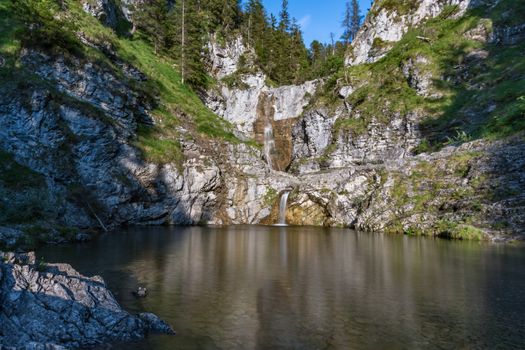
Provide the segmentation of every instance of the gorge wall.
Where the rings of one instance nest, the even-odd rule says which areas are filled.
[[[243,224],[276,223],[280,194],[291,189],[287,219],[290,224],[353,227],[362,230],[481,239],[511,239],[524,234],[525,146],[523,132],[487,137],[477,131],[483,126],[490,127],[493,113],[509,113],[506,99],[484,98],[496,95],[492,77],[477,74],[484,69],[500,74],[495,67],[504,62],[514,82],[525,77],[516,53],[523,49],[525,23],[510,12],[511,1],[464,1],[434,2],[413,0],[396,7],[385,1],[376,1],[346,59],[347,67],[335,75],[297,85],[274,87],[250,57],[255,53],[239,38],[224,44],[212,39],[208,48],[210,73],[218,82],[200,97],[216,116],[203,112],[194,99],[186,111],[150,89],[159,76],[178,76],[169,64],[154,72],[154,61],[141,61],[129,53],[143,47],[130,39],[113,38],[110,29],[99,27],[102,39],[87,31],[77,33],[82,46],[98,59],[27,45],[15,53],[19,69],[0,85],[0,156],[2,160],[0,238],[7,245],[31,244],[35,241],[60,241],[84,238],[79,233],[110,229],[122,225],[181,224]],[[111,2],[96,1],[82,7],[109,27],[114,26],[113,12],[130,16],[129,8],[115,8]],[[468,103],[460,106],[454,98],[468,93]],[[273,146],[265,150],[264,142],[272,130]],[[458,108],[449,119],[442,116],[447,109]],[[447,40],[452,37],[465,46],[459,49]],[[449,61],[449,47],[454,50],[456,61]],[[518,113],[522,113],[520,100],[514,99]],[[216,137],[219,128],[223,128],[225,137]],[[163,80],[164,88],[174,81]]]

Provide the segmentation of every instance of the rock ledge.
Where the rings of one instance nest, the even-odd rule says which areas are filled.
[[[0,349],[63,349],[94,346],[115,341],[128,341],[141,339],[151,332],[175,334],[170,326],[153,314],[147,313],[132,315],[122,309],[106,286],[102,278],[98,276],[88,277],[82,275],[67,264],[45,264],[36,261],[34,253],[21,254],[0,252]]]

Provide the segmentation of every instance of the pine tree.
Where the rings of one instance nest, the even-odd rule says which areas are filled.
[[[180,69],[183,82],[197,89],[204,88],[207,83],[207,77],[206,68],[203,59],[203,50],[208,39],[206,36],[206,31],[208,15],[200,2],[189,0],[181,0],[176,2],[175,6],[173,10],[175,21],[174,27],[175,37],[175,44],[171,53],[180,63]]]
[[[266,14],[263,6],[261,0],[249,0],[246,6],[245,14],[246,28],[247,28],[246,32],[247,38],[249,43],[253,45],[259,40],[260,40],[265,33],[267,28],[267,23]]]
[[[135,20],[142,32],[146,33],[148,38],[153,42],[155,53],[158,54],[160,50],[168,47],[173,36],[172,30],[174,26],[174,22],[173,13],[170,8],[168,1],[164,0],[144,0],[141,5],[136,7],[134,13]]]
[[[360,13],[360,9],[359,4],[357,0],[352,0],[352,8],[351,25],[352,41],[355,40],[361,26],[362,17]]]
[[[348,44],[355,39],[361,26],[362,17],[360,11],[359,4],[357,0],[352,0],[351,2],[347,0],[346,4],[344,16],[342,23],[342,26],[344,30],[343,34],[341,38],[347,46]]]
[[[350,1],[347,1],[345,5],[345,11],[343,19],[341,24],[344,30],[342,35],[341,38],[344,42],[344,43],[348,45],[350,41],[351,41],[353,37],[352,28],[352,11]]]
[[[289,31],[290,27],[290,17],[288,9],[288,0],[282,0],[282,5],[281,10],[279,14],[280,17],[279,28],[280,31],[285,32]]]

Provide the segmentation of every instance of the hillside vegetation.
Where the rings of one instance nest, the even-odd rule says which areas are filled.
[[[449,6],[437,17],[409,30],[399,42],[395,43],[387,55],[376,63],[359,65],[342,69],[329,80],[317,103],[333,107],[338,103],[337,86],[352,85],[357,89],[345,100],[354,108],[353,116],[359,115],[359,119],[351,117],[338,120],[337,127],[359,134],[365,131],[372,120],[388,123],[391,117],[398,113],[405,114],[415,111],[424,116],[421,126],[424,137],[418,152],[436,150],[445,145],[459,143],[480,138],[499,139],[525,130],[525,61],[522,56],[525,51],[525,43],[521,42],[514,45],[504,45],[487,41],[493,29],[520,23],[525,17],[525,3],[508,0],[502,0],[494,7],[482,7],[469,10],[465,16],[456,19],[457,6]],[[419,94],[407,72],[408,65],[430,83],[427,91]],[[373,46],[392,45],[376,39]],[[392,2],[384,1],[384,6],[394,6]],[[408,6],[410,2],[404,2],[401,7]]]

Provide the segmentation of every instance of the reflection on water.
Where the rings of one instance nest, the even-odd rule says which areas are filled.
[[[519,247],[354,233],[348,230],[298,227],[240,227],[218,228],[136,228],[104,236],[88,244],[72,246],[46,247],[39,253],[48,261],[64,261],[72,264],[83,273],[102,275],[123,306],[131,312],[152,311],[171,323],[178,333],[176,337],[152,336],[145,342],[113,346],[118,349],[318,349],[497,348],[520,348],[525,342],[525,251]],[[145,284],[150,292],[146,299],[134,299],[131,293],[139,284]]]

